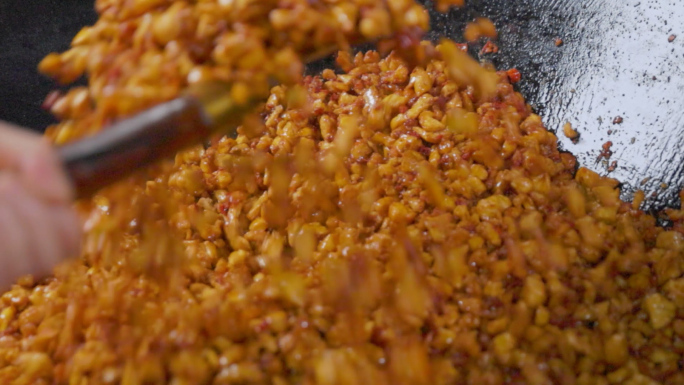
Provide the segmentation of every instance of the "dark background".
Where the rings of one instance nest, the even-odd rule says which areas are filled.
[[[684,164],[680,150],[684,145],[684,7],[674,0],[469,0],[466,9],[452,11],[447,15],[433,15],[433,30],[430,37],[447,36],[459,40],[466,22],[478,16],[491,17],[500,32],[500,53],[479,58],[492,61],[501,69],[517,67],[524,76],[518,87],[538,113],[542,115],[549,129],[559,131],[567,120],[582,134],[579,143],[573,144],[560,133],[559,140],[562,147],[576,155],[582,165],[623,182],[623,197],[628,199],[635,189],[642,188],[651,196],[646,207],[653,208],[679,204],[678,193],[684,185]],[[43,99],[56,85],[37,74],[36,67],[41,58],[50,52],[64,50],[81,27],[95,22],[92,0],[1,0],[0,5],[0,119],[40,130],[53,121],[40,107]],[[614,153],[610,161],[595,161],[605,141],[612,141]],[[617,161],[617,169],[610,174],[607,169],[612,161]],[[621,125],[611,123],[618,115],[625,119]],[[555,44],[556,37],[565,42],[559,48]],[[680,35],[672,42],[667,41],[671,35]]]
[[[71,38],[84,26],[94,23],[97,15],[94,11],[94,0],[0,0],[0,119],[9,121],[36,129],[42,129],[54,121],[49,114],[41,110],[40,106],[46,95],[57,86],[37,73],[37,66],[41,59],[49,53],[68,49]]]

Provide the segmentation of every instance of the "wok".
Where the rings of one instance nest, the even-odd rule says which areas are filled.
[[[561,147],[577,156],[579,164],[622,181],[623,199],[630,199],[634,191],[641,189],[648,193],[644,208],[655,212],[661,208],[679,206],[678,192],[684,187],[684,162],[679,150],[684,144],[684,35],[680,21],[684,19],[684,9],[677,0],[583,0],[573,1],[551,0],[470,0],[465,8],[444,15],[432,14],[433,28],[429,35],[433,40],[445,35],[460,41],[463,28],[468,21],[479,16],[490,17],[500,32],[498,54],[480,54],[480,47],[472,47],[471,53],[483,60],[492,61],[499,69],[518,68],[523,76],[517,86],[537,113],[543,117],[548,128],[557,132]],[[36,65],[46,53],[67,49],[70,40],[81,27],[94,23],[93,0],[3,0],[0,4],[0,118],[40,131],[54,120],[40,106],[46,94],[59,86],[37,74]],[[562,126],[568,121],[582,134],[576,145],[562,134]],[[612,142],[612,158],[598,160],[602,147],[608,141]],[[612,161],[617,162],[617,168],[609,172]],[[320,64],[308,70],[314,72],[320,70]],[[613,123],[620,116],[623,123]]]

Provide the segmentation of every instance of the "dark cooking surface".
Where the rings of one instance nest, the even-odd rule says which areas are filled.
[[[524,76],[518,87],[552,130],[562,130],[563,123],[569,121],[582,135],[577,144],[572,144],[561,132],[558,136],[563,148],[578,156],[580,164],[606,175],[611,161],[617,161],[617,168],[609,175],[623,182],[626,198],[636,187],[657,195],[649,201],[649,207],[678,204],[678,190],[684,186],[684,162],[679,150],[684,144],[684,35],[681,22],[684,18],[684,8],[675,0],[588,0],[580,1],[552,0],[470,0],[466,9],[453,11],[447,16],[436,16],[432,36],[445,35],[459,39],[464,23],[476,16],[488,16],[496,23],[500,33],[500,53],[483,57],[495,62],[499,68],[518,67]],[[70,39],[82,26],[93,22],[92,0],[1,0],[0,5],[0,118],[36,128],[43,128],[51,119],[38,108],[44,96],[55,86],[35,73],[35,68],[40,58],[51,51],[67,48]],[[596,161],[602,145],[611,140],[613,154],[609,161]],[[558,48],[553,42],[559,36],[565,43]],[[623,117],[623,124],[613,125],[616,116]],[[670,35],[680,35],[672,42],[668,42]]]
[[[37,73],[37,64],[47,54],[53,51],[62,51],[68,48],[71,38],[84,26],[92,23],[97,19],[93,8],[94,0],[0,0],[0,120],[6,120],[40,130],[52,122],[51,115],[41,110],[40,106],[48,92],[55,88],[54,84]]]

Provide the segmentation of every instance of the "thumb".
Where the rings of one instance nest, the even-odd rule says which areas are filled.
[[[73,198],[73,189],[64,170],[61,166],[59,158],[55,149],[45,138],[21,128],[0,122],[0,170],[6,170],[14,173],[33,195],[38,198],[53,202],[70,202]]]
[[[0,289],[7,288],[21,276],[30,274],[37,278],[41,278],[51,273],[52,269],[64,259],[77,256],[80,243],[80,224],[76,213],[68,204],[55,204],[36,197],[12,174],[0,173],[0,261],[3,267],[0,271]]]

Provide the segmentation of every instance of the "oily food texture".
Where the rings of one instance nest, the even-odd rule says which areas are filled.
[[[557,150],[557,138],[545,129],[501,73],[494,95],[487,101],[475,100],[472,90],[449,79],[447,62],[439,61],[411,69],[396,55],[382,60],[375,51],[353,57],[342,53],[338,61],[346,72],[338,75],[331,71],[303,80],[311,101],[302,108],[287,108],[285,87],[275,87],[262,113],[263,133],[230,139],[182,153],[143,188],[128,182],[93,201],[84,260],[57,272],[57,278],[36,287],[18,286],[3,296],[0,378],[42,383],[305,384],[613,384],[677,384],[684,380],[680,369],[684,335],[681,212],[672,210],[673,232],[656,227],[654,218],[619,200],[616,182],[581,168],[574,177],[575,159]],[[100,262],[103,246],[128,200],[154,197],[161,186],[180,207],[168,225],[181,233],[188,261],[169,289],[149,277],[133,274],[123,259],[136,251],[137,227],[128,223],[126,238],[112,258],[120,262],[106,266]],[[203,213],[203,221],[190,221],[191,213]]]
[[[445,42],[438,46],[420,45],[442,59],[413,67],[397,53],[383,60],[377,52],[338,56],[341,75],[329,70],[300,82],[309,95],[294,101],[288,85],[273,88],[259,118],[245,125],[236,139],[227,138],[178,154],[176,159],[107,190],[81,207],[88,218],[83,258],[57,269],[55,278],[36,284],[26,278],[0,297],[0,383],[37,384],[461,384],[680,384],[684,345],[683,212],[668,211],[673,230],[656,227],[655,218],[638,210],[643,193],[631,204],[620,201],[616,182],[581,168],[575,175],[575,158],[558,150],[556,140],[510,85],[506,72],[495,75],[465,60],[456,44]],[[150,39],[150,33],[133,34],[167,10],[165,1],[99,2],[103,25],[116,26],[122,49],[88,71],[92,80],[83,102],[73,94],[65,96],[66,120],[49,133],[56,141],[67,141],[137,108],[136,96],[152,105],[176,95],[192,72],[181,65],[192,49],[179,43],[137,45],[131,39]],[[79,59],[60,57],[51,74],[70,74]],[[257,4],[247,1],[195,2],[189,8],[195,12],[205,4],[227,7]],[[96,35],[88,46],[91,54],[109,35]],[[214,53],[223,40],[216,37],[209,46]],[[215,64],[212,74],[231,66]]]
[[[50,54],[40,63],[39,70],[63,83],[70,83],[87,73],[89,82],[88,87],[75,87],[65,96],[52,95],[44,105],[65,122],[48,130],[48,135],[60,143],[91,133],[117,119],[174,97],[188,85],[211,80],[220,80],[234,83],[233,96],[240,102],[253,95],[267,97],[270,81],[294,85],[301,80],[304,60],[344,49],[357,42],[374,41],[381,42],[384,50],[397,49],[411,52],[407,57],[424,57],[416,43],[429,25],[429,15],[424,8],[412,0],[375,1],[357,0],[338,1],[280,0],[202,0],[188,1],[166,0],[96,0],[96,8],[101,16],[94,26],[85,28],[74,37],[71,50]],[[446,9],[452,0],[440,1],[440,7]]]

